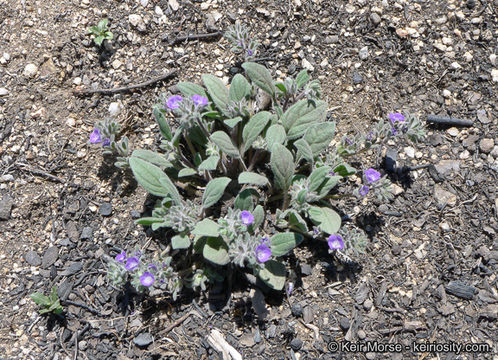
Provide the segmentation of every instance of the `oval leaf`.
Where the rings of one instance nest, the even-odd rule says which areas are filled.
[[[176,85],[176,86],[184,96],[189,97],[190,97],[197,94],[202,96],[207,97],[207,95],[205,89],[201,86],[200,85],[189,82],[181,82]]]
[[[218,237],[209,237],[206,242],[203,249],[203,254],[204,258],[218,265],[226,265],[230,259],[228,253],[228,247],[222,238]]]
[[[217,155],[213,155],[209,157],[200,164],[198,168],[200,170],[207,170],[209,171],[216,170],[220,157]]]
[[[244,76],[240,74],[236,74],[233,79],[229,91],[229,99],[235,102],[239,102],[243,99],[250,94],[251,86],[247,80]]]
[[[195,227],[191,232],[193,235],[197,235],[211,237],[217,237],[219,236],[218,232],[219,228],[219,225],[211,219],[206,218],[201,221],[197,223]]]
[[[264,208],[260,205],[257,205],[254,209],[252,213],[254,217],[254,222],[250,226],[251,232],[252,230],[257,228],[263,223],[265,216]]]
[[[304,135],[305,133],[313,124],[322,122],[326,119],[327,103],[320,101],[315,103],[315,105],[307,100],[303,99],[292,106],[286,111],[282,117],[282,123],[287,133],[288,139],[295,139]]]
[[[308,179],[309,184],[309,188],[308,189],[313,192],[315,192],[325,180],[329,175],[331,168],[330,166],[323,166],[314,170],[311,174]]]
[[[260,186],[264,186],[268,183],[268,179],[264,176],[256,173],[250,172],[243,172],[239,175],[238,180],[239,184],[251,184]]]
[[[341,219],[339,215],[333,210],[329,208],[323,207],[319,207],[311,206],[308,212],[309,217],[315,225],[319,226],[320,230],[326,233],[331,234],[335,234],[339,229],[341,225]]]
[[[150,193],[156,196],[165,197],[169,194],[175,200],[179,202],[180,197],[176,188],[168,177],[159,167],[139,158],[131,156],[129,160],[129,163],[133,173],[138,183]]]
[[[165,117],[163,111],[159,105],[155,105],[153,108],[153,113],[156,120],[159,126],[162,135],[166,140],[171,141],[172,137],[172,135],[171,130]]]
[[[132,157],[136,157],[144,160],[160,167],[168,168],[173,166],[163,155],[149,150],[139,149],[133,151],[132,156]]]
[[[303,240],[303,236],[301,234],[290,232],[286,233],[280,233],[276,235],[271,238],[271,251],[272,255],[277,257],[285,255],[300,244]]]
[[[269,260],[264,263],[264,267],[258,273],[258,277],[266,284],[271,288],[278,291],[283,289],[285,283],[286,275],[286,269],[284,264],[275,260]]]
[[[237,148],[232,142],[229,136],[225,132],[221,131],[217,131],[211,135],[210,138],[224,153],[232,157],[239,158],[240,156],[239,152]]]
[[[211,98],[219,110],[225,114],[227,107],[229,99],[228,90],[224,83],[220,79],[213,75],[208,74],[202,76],[203,82]]]
[[[179,178],[184,177],[192,176],[197,174],[197,171],[195,169],[189,168],[183,168],[178,172],[178,176]]]
[[[311,162],[313,161],[313,151],[309,144],[305,139],[301,138],[302,139],[297,140],[294,144],[298,151],[298,154],[303,158]]]
[[[292,153],[284,146],[276,143],[273,147],[273,150],[271,154],[270,163],[274,176],[274,180],[277,187],[287,192],[287,190],[291,182],[292,177],[294,174],[295,167],[294,166],[294,161]]]
[[[171,239],[171,245],[173,249],[186,249],[190,247],[191,241],[187,233],[183,233],[173,236]]]
[[[318,155],[328,147],[334,136],[335,130],[335,122],[328,122],[316,124],[307,130],[304,136],[304,140],[308,141],[314,156]]]
[[[244,142],[244,152],[248,150],[256,139],[261,133],[266,126],[272,114],[266,111],[262,111],[252,116],[248,122],[244,127],[242,135]]]
[[[245,62],[242,66],[251,80],[259,87],[263,90],[269,94],[273,96],[275,92],[275,89],[271,75],[267,68],[264,66],[256,63],[250,62]]]
[[[267,143],[267,147],[270,152],[271,152],[274,144],[284,144],[286,139],[286,134],[285,130],[283,126],[279,124],[275,124],[270,126],[266,132],[266,136],[265,138]]]
[[[256,189],[252,188],[247,188],[240,192],[236,198],[234,202],[234,207],[240,210],[245,210],[252,211],[254,207],[254,198],[259,198],[259,194]]]
[[[217,178],[210,181],[206,187],[202,200],[203,208],[208,208],[213,205],[220,200],[223,195],[225,190],[229,183],[230,183],[231,179],[226,177],[220,177],[222,178]]]

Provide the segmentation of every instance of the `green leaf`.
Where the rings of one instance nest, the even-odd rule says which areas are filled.
[[[153,108],[153,113],[157,123],[158,123],[162,136],[167,140],[170,141],[172,140],[172,135],[171,130],[165,117],[164,113],[159,105],[155,105]]]
[[[138,183],[150,193],[156,196],[166,197],[169,193],[174,201],[180,202],[180,197],[178,191],[169,178],[159,167],[137,157],[132,156],[129,160],[129,163],[133,173]]]
[[[114,37],[113,33],[109,31],[106,31],[105,35],[105,39],[110,40],[112,40]]]
[[[323,198],[323,197],[327,196],[331,189],[335,187],[340,179],[342,179],[342,176],[330,176],[326,178],[326,180],[318,187],[317,192],[319,199]]]
[[[298,154],[303,158],[311,162],[313,162],[313,151],[308,142],[303,138],[299,139],[300,140],[295,141],[294,145],[297,149],[298,150]]]
[[[219,225],[215,222],[208,218],[206,218],[201,221],[197,223],[195,227],[191,232],[194,236],[195,235],[210,237],[218,237]]]
[[[178,172],[178,176],[179,178],[183,177],[187,177],[192,176],[197,174],[197,171],[195,169],[189,168],[183,168]]]
[[[309,144],[315,156],[319,154],[327,148],[332,140],[334,136],[335,130],[335,122],[327,122],[323,123],[316,124],[309,128],[305,133],[304,138]]]
[[[266,132],[266,136],[265,138],[267,143],[267,147],[270,152],[271,152],[274,144],[284,144],[286,139],[286,134],[285,130],[283,126],[279,124],[275,124],[270,126]]]
[[[172,224],[166,221],[161,221],[163,222],[158,222],[154,223],[151,225],[151,229],[154,231],[158,230],[158,229],[163,227],[170,228],[172,227]]]
[[[348,164],[347,163],[343,163],[334,168],[334,173],[335,173],[343,177],[344,177],[355,174],[356,173],[356,169]]]
[[[250,225],[251,229],[252,230],[258,228],[263,222],[265,217],[265,213],[264,209],[261,205],[257,205],[254,209],[252,213],[254,217],[254,219],[253,224]]]
[[[283,114],[281,121],[287,133],[287,136],[290,140],[298,138],[304,135],[305,133],[313,124],[322,122],[326,119],[327,103],[320,101],[316,102],[316,106],[307,100],[303,99],[292,106]]]
[[[233,129],[238,123],[242,121],[242,117],[237,117],[235,118],[224,120],[224,123],[228,126]]]
[[[228,246],[221,237],[208,237],[206,243],[203,249],[203,254],[204,258],[218,265],[226,265],[230,260],[228,253]]]
[[[318,207],[312,206],[308,211],[308,215],[311,220],[315,225],[319,226],[320,230],[326,233],[331,234],[335,234],[339,229],[341,225],[341,219],[339,215],[333,210],[329,208],[325,207]]]
[[[248,150],[256,139],[261,133],[267,125],[271,115],[272,114],[266,111],[262,111],[252,116],[248,122],[244,127],[242,135],[244,142],[244,153]]]
[[[104,30],[107,28],[108,20],[109,19],[103,19],[100,21],[99,22],[97,26],[99,29]]]
[[[191,243],[191,241],[187,233],[182,233],[177,235],[176,235],[171,238],[171,245],[174,250],[179,249],[186,249],[190,247]]]
[[[221,178],[216,178],[210,181],[206,187],[202,200],[202,205],[204,209],[208,208],[216,203],[220,200],[223,195],[225,190],[229,183],[230,183],[231,179],[226,177],[219,177]]]
[[[206,170],[210,171],[212,170],[216,170],[220,157],[217,155],[212,155],[209,157],[200,164],[198,168],[200,170]]]
[[[181,82],[176,85],[176,86],[184,96],[189,97],[190,97],[197,94],[202,96],[207,97],[207,95],[205,89],[201,86],[200,85],[189,82]]]
[[[302,88],[305,84],[309,81],[310,77],[308,74],[306,69],[303,69],[296,77],[296,84],[298,89]]]
[[[280,233],[276,235],[271,238],[271,251],[272,255],[277,257],[285,255],[300,244],[303,240],[303,236],[300,234],[292,232],[288,232],[286,233]]]
[[[256,173],[250,172],[241,172],[243,173],[239,174],[238,180],[239,184],[251,184],[260,186],[264,186],[268,184],[268,179],[264,176]]]
[[[277,187],[285,191],[287,190],[291,182],[292,177],[295,171],[293,155],[285,146],[276,143],[273,147],[270,160],[270,164],[274,175],[274,181]]]
[[[283,289],[285,283],[286,273],[286,269],[284,264],[275,260],[269,260],[264,263],[264,267],[258,273],[259,278],[264,282],[271,288],[278,291]]]
[[[236,74],[233,79],[229,91],[229,99],[235,102],[239,102],[250,94],[251,90],[251,86],[247,80],[244,76],[240,74]]]
[[[245,62],[242,66],[251,80],[260,88],[269,94],[273,96],[275,92],[275,88],[274,87],[272,78],[270,73],[267,68],[262,65],[256,63],[250,62]]]
[[[228,134],[222,131],[217,131],[211,135],[210,138],[223,152],[232,157],[236,158],[240,158],[240,154],[237,148],[232,142]]]
[[[275,86],[285,95],[287,92],[287,90],[284,84],[282,83],[276,83]]]
[[[247,188],[240,192],[236,198],[234,202],[234,207],[240,210],[245,210],[252,211],[254,207],[254,198],[258,199],[259,198],[259,194],[256,189],[252,188]]]
[[[224,113],[225,113],[228,105],[229,100],[228,89],[220,79],[213,75],[207,74],[202,76],[203,82],[211,98],[218,109]]]
[[[135,224],[143,225],[147,226],[151,225],[155,223],[159,223],[164,221],[164,219],[163,218],[151,217],[144,217],[135,221]]]
[[[103,35],[99,35],[94,38],[94,41],[96,45],[101,46],[104,39],[104,36]]]
[[[299,230],[303,232],[307,232],[308,228],[305,220],[301,217],[297,211],[291,210],[288,214],[289,217],[288,222],[288,226],[291,227],[295,227],[299,229]]]
[[[331,167],[329,166],[323,166],[314,170],[311,174],[308,179],[309,185],[308,189],[314,193],[325,180],[329,175],[330,170],[331,172]]]
[[[34,293],[30,295],[31,298],[37,305],[47,307],[51,304],[50,298],[40,293]]]
[[[139,158],[148,162],[152,164],[156,165],[160,167],[165,168],[173,167],[173,165],[161,154],[148,150],[140,149],[138,149],[133,151],[132,156],[133,157]]]

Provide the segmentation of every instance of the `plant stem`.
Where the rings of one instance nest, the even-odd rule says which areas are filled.
[[[192,154],[192,155],[194,159],[195,157],[196,152],[194,147],[190,140],[186,131],[185,130],[184,137],[189,148]]]
[[[284,198],[283,209],[282,209],[283,211],[287,210],[289,203],[290,198],[289,197],[289,196],[287,189],[284,193]]]

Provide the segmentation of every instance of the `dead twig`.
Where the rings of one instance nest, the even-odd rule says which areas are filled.
[[[446,125],[453,126],[473,126],[473,121],[471,120],[457,119],[457,118],[441,116],[433,115],[427,115],[427,122],[429,123]]]
[[[211,39],[216,38],[225,34],[221,31],[217,31],[215,32],[209,33],[193,34],[189,34],[185,36],[179,36],[169,41],[168,42],[168,37],[163,37],[162,41],[167,41],[169,46],[170,45],[174,45],[185,41],[198,40]]]
[[[174,69],[169,72],[158,77],[151,79],[147,81],[132,85],[126,86],[110,89],[86,89],[78,88],[73,91],[74,94],[78,96],[86,96],[98,93],[104,95],[110,95],[122,92],[128,92],[137,89],[149,86],[153,84],[170,78],[177,75],[178,69]]]
[[[63,300],[62,302],[61,300],[62,305],[72,305],[78,307],[80,307],[90,312],[91,313],[101,317],[104,316],[96,309],[92,308],[85,304],[81,303],[79,303],[67,300]]]
[[[184,322],[190,315],[195,315],[202,319],[202,316],[197,313],[197,311],[193,310],[191,310],[191,311],[184,315],[178,319],[172,324],[166,328],[160,331],[159,334],[161,336],[168,333],[174,328],[178,326]]]
[[[50,174],[40,169],[34,168],[27,164],[21,163],[17,162],[19,163],[16,163],[16,166],[23,170],[25,170],[31,172],[32,174],[41,176],[46,178],[49,180],[56,182],[63,183],[63,179],[60,178],[56,176]]]

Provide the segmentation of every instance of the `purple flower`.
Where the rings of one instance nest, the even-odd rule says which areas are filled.
[[[116,255],[115,260],[120,263],[123,263],[126,259],[126,253],[127,252],[123,251],[122,252]]]
[[[247,52],[248,56],[252,56],[253,55],[253,51],[250,49],[248,49]]]
[[[367,141],[371,141],[373,138],[373,131],[369,131],[366,138]]]
[[[342,237],[339,235],[334,235],[334,234],[329,236],[328,241],[329,248],[332,250],[342,249],[344,247],[344,243]]]
[[[396,122],[401,122],[405,121],[405,117],[400,113],[389,113],[389,115],[388,115],[391,122],[392,123],[394,124]]]
[[[110,144],[110,140],[111,139],[107,138],[103,140],[102,145],[104,147],[108,147]]]
[[[334,170],[332,170],[329,172],[329,176],[336,176],[336,172],[335,174]]]
[[[258,245],[255,250],[255,254],[256,258],[259,263],[263,263],[269,260],[271,256],[271,250],[267,245],[262,243],[263,244]]]
[[[349,146],[353,145],[353,141],[351,139],[347,138],[345,139],[345,143]]]
[[[140,281],[143,286],[148,287],[152,285],[155,279],[153,274],[149,272],[144,272],[140,277]]]
[[[254,221],[254,216],[248,211],[245,210],[241,212],[240,217],[243,224],[247,226],[251,225]]]
[[[317,227],[313,227],[313,233],[314,235],[318,235],[320,231],[321,230]]]
[[[365,176],[368,182],[371,183],[378,181],[380,179],[381,175],[379,172],[371,168],[365,170]]]
[[[290,296],[294,288],[294,284],[291,282],[290,281],[287,285],[287,296]]]
[[[365,185],[364,185],[360,188],[359,193],[360,195],[365,196],[367,195],[369,191],[369,187]]]
[[[90,143],[95,144],[95,143],[99,143],[102,141],[101,136],[99,129],[95,128],[92,133],[91,132],[89,139],[90,137]]]
[[[167,99],[166,106],[170,109],[176,109],[181,105],[179,104],[183,99],[182,97],[178,95],[173,95],[175,96],[172,96]]]
[[[393,125],[391,128],[391,135],[394,136],[396,135],[398,131],[397,130]]]
[[[131,257],[126,260],[126,264],[125,266],[126,270],[131,271],[135,270],[138,267],[139,263],[139,259],[136,257]]]
[[[199,95],[196,94],[192,96],[192,99],[195,105],[198,106],[202,107],[207,105],[208,104],[208,100],[206,97]]]

